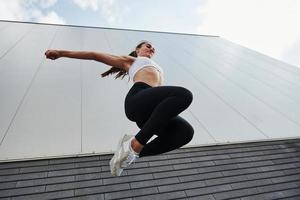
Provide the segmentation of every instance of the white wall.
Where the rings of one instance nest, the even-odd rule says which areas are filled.
[[[299,69],[217,37],[106,29],[5,22],[0,22],[0,161],[56,157],[83,154],[113,152],[120,136],[124,134],[134,134],[139,130],[134,123],[127,119],[124,112],[124,99],[132,84],[125,79],[101,78],[100,74],[110,68],[101,63],[62,58],[55,61],[45,60],[44,51],[50,48],[59,49],[101,51],[119,55],[127,55],[141,39],[151,40],[158,53],[153,59],[163,67],[165,72],[166,85],[179,85],[190,89],[194,95],[194,100],[189,109],[180,114],[192,124],[195,130],[195,136],[188,146],[283,138],[300,137],[300,69]]]

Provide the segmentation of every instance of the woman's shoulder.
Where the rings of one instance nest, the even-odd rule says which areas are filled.
[[[125,65],[127,69],[128,70],[134,62],[135,62],[136,58],[131,56],[122,56],[122,57],[124,60],[126,64]]]
[[[127,62],[134,62],[136,58],[135,57],[124,55],[126,56],[120,56]]]

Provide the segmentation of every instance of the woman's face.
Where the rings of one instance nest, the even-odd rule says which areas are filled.
[[[155,48],[151,45],[153,44],[146,42],[148,43],[144,43],[141,47],[136,49],[136,52],[138,56],[141,56],[150,58],[154,55],[155,51]]]

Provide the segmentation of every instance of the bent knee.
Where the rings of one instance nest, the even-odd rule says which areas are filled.
[[[185,144],[189,143],[193,138],[194,134],[194,130],[192,126],[190,126],[186,128],[186,133],[185,131],[183,142],[184,140]]]
[[[192,104],[193,99],[193,95],[191,91],[187,89],[185,89],[185,96],[186,100],[190,106],[191,102]]]
[[[184,103],[186,106],[187,107],[192,103],[193,99],[193,95],[191,91],[183,87],[180,87],[180,90],[179,95],[181,99]]]

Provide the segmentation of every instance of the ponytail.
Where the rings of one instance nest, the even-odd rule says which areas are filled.
[[[115,80],[116,79],[122,76],[121,80],[122,79],[129,73],[127,71],[116,67],[110,67],[112,68],[107,71],[101,74],[102,78],[106,76],[111,75],[117,73],[119,73],[115,76]]]
[[[137,57],[137,55],[136,51],[132,51],[129,55],[129,56],[136,57]]]
[[[121,80],[122,79],[127,75],[128,75],[128,72],[126,70],[115,67],[110,67],[112,68],[107,71],[101,74],[102,78],[106,76],[111,75],[117,73],[117,75],[115,76],[115,80],[116,79],[122,76]],[[136,49],[141,48],[142,45],[148,42],[149,41],[143,41],[139,43],[140,44],[136,46]],[[134,57],[138,57],[136,50],[134,51],[133,51],[128,55]]]

